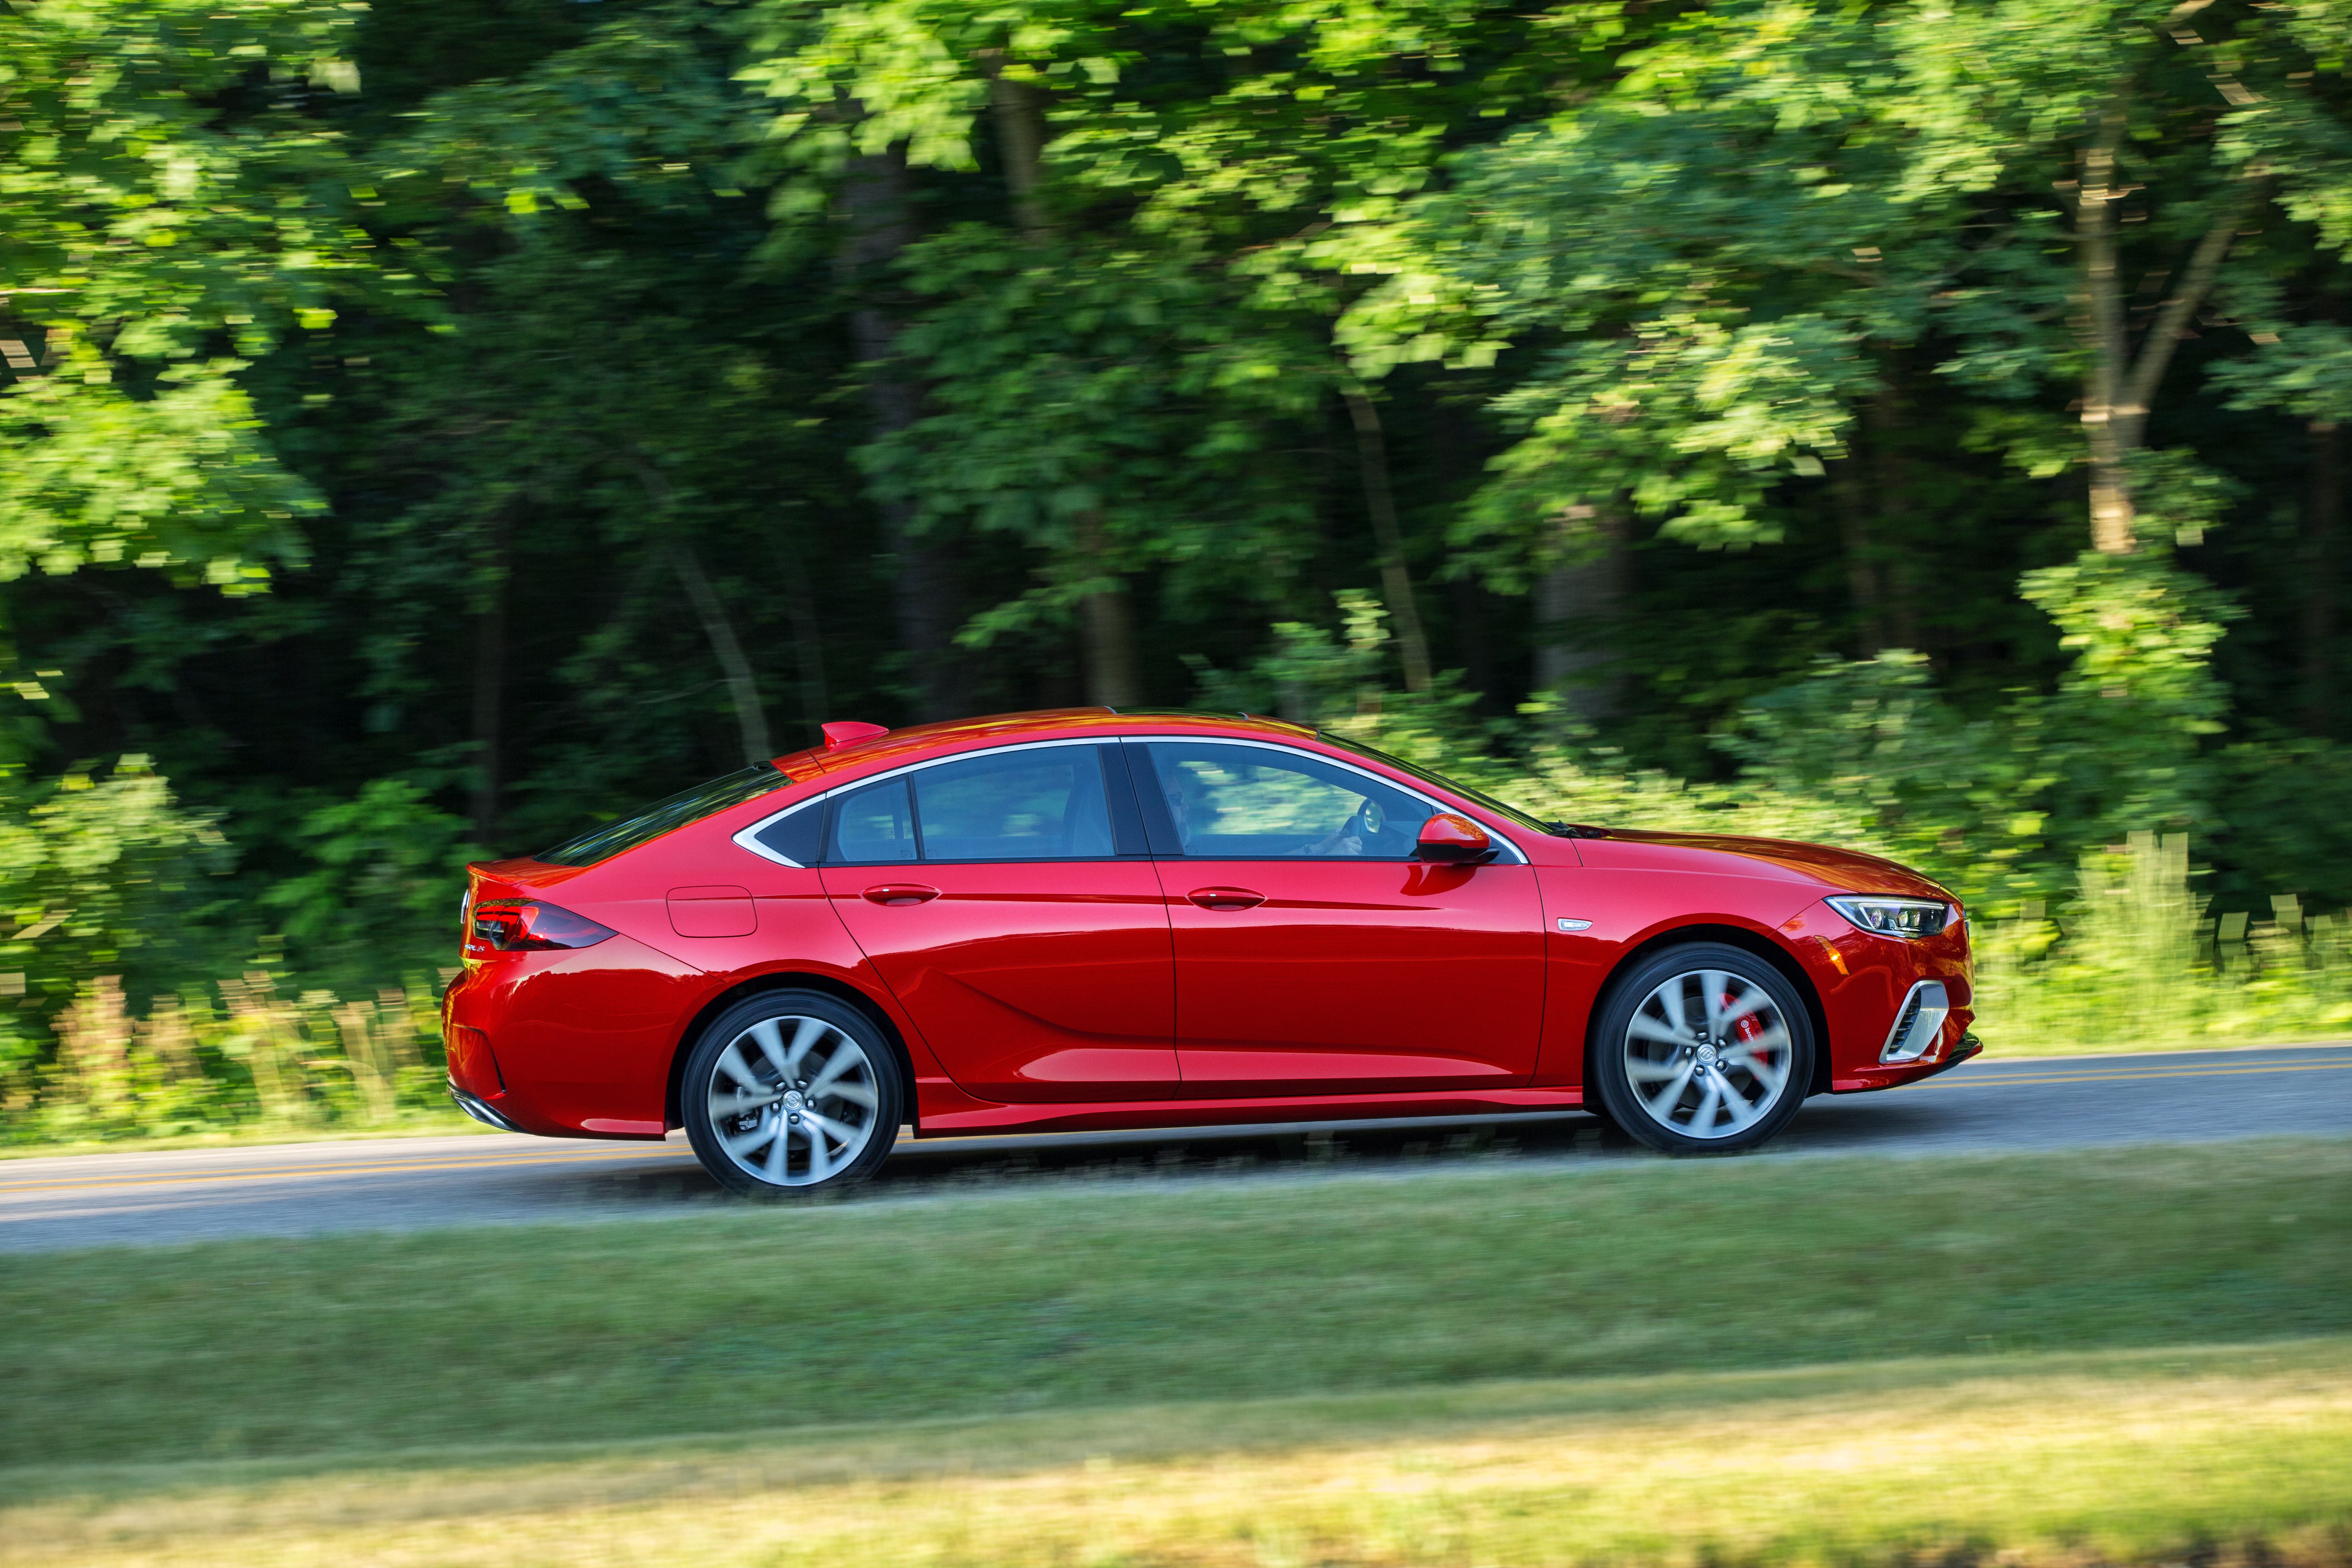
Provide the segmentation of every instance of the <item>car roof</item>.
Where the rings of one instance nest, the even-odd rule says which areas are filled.
[[[906,761],[962,749],[973,742],[1141,733],[1199,732],[1242,736],[1261,735],[1289,740],[1310,738],[1317,732],[1310,727],[1266,716],[1174,710],[1116,710],[1106,706],[1000,714],[909,726],[836,748],[814,749],[773,759],[778,767],[795,779]]]

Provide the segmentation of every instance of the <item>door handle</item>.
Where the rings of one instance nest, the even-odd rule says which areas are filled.
[[[862,895],[868,901],[886,907],[905,907],[923,903],[940,896],[940,889],[929,886],[914,884],[887,884],[866,889]]]
[[[1199,889],[1186,895],[1190,901],[1205,910],[1217,910],[1247,909],[1265,902],[1265,895],[1248,889],[1226,887]]]

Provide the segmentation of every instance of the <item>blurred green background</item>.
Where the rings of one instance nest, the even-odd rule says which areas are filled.
[[[464,859],[527,851],[849,716],[887,722],[1077,702],[1249,708],[1330,724],[1569,819],[1824,838],[1895,855],[1970,900],[1985,959],[1982,1031],[1996,1050],[2104,1049],[2329,1034],[2352,1019],[2352,709],[2342,694],[2345,421],[2352,418],[2352,9],[2338,0],[1796,5],[1187,0],[1181,4],[555,0],[0,0],[0,1141],[394,1125],[437,1103],[433,1003]]]

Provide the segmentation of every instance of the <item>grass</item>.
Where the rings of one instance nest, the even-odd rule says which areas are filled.
[[[435,1446],[597,1441],[1188,1402],[1441,1388],[1484,1380],[1753,1370],[1988,1350],[2080,1351],[2352,1332],[2352,1142],[2278,1143],[1932,1161],[1721,1162],[1215,1184],[1068,1182],[1017,1191],[732,1212],[656,1222],[268,1241],[10,1258],[0,1268],[0,1465],[297,1458],[320,1471]]]
[[[1857,1563],[1997,1559],[2004,1564],[2218,1562],[2334,1565],[2352,1552],[2352,1340],[2195,1350],[1885,1363],[1796,1371],[1480,1384],[1454,1390],[1227,1402],[554,1450],[476,1448],[329,1475],[247,1463],[17,1475],[15,1502],[0,1510],[0,1559],[21,1563],[648,1563],[1223,1564]]]
[[[1082,1180],[635,1222],[0,1258],[0,1563],[876,1564],[879,1568],[1666,1565],[1670,1568],[2342,1568],[2352,1560],[2352,1140],[1948,1160],[1733,1161],[1208,1183]]]

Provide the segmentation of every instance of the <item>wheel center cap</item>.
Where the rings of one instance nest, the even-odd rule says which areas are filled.
[[[788,1090],[783,1097],[783,1103],[788,1109],[798,1110],[804,1105],[803,1096],[797,1090]]]
[[[1717,1047],[1711,1044],[1700,1046],[1697,1054],[1698,1061],[1703,1065],[1713,1065],[1717,1061],[1719,1054]]]

